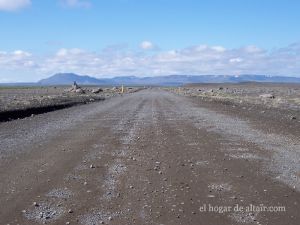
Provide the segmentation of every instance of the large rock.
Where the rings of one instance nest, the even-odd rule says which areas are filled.
[[[78,86],[76,82],[74,82],[71,88],[66,91],[80,94],[84,94],[85,92],[82,88]]]
[[[102,90],[104,89],[98,88],[97,89],[93,89],[92,92],[92,93],[97,94],[104,91]]]
[[[83,89],[79,88],[78,87],[75,91],[75,93],[84,94],[85,92]]]
[[[80,88],[77,84],[75,80],[72,86],[72,89],[75,90]]]

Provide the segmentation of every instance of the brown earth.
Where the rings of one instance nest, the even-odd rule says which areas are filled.
[[[34,117],[2,123],[0,125],[0,224],[81,224],[85,225],[110,224],[218,225],[249,224],[296,225],[300,223],[299,209],[300,199],[300,156],[299,123],[298,119],[290,120],[283,110],[270,109],[261,116],[261,109],[256,107],[246,110],[241,107],[207,101],[200,98],[183,97],[160,89],[149,89],[127,95],[114,97],[106,101],[79,106],[38,115]],[[245,207],[252,205],[261,206],[260,210],[237,210],[236,206]],[[219,207],[219,212],[211,212],[211,206]]]

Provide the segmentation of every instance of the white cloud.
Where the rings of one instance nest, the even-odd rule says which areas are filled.
[[[217,51],[218,52],[225,52],[226,50],[227,49],[221,46],[214,46],[210,49]]]
[[[31,0],[0,0],[0,10],[7,11],[15,11],[21,9],[30,5],[31,4]]]
[[[251,45],[249,46],[247,46],[243,49],[248,53],[259,53],[263,51],[263,50],[255,46]]]
[[[56,54],[56,56],[61,57],[63,57],[71,55],[79,55],[84,53],[85,51],[81,49],[76,48],[68,49],[63,48],[59,50],[58,50]]]
[[[19,58],[27,57],[31,56],[31,53],[24,51],[20,50],[16,50],[11,53],[11,54]]]
[[[31,74],[36,74],[39,78],[51,75],[58,72],[74,72],[80,74],[87,74],[100,77],[104,75],[109,76],[129,75],[144,76],[151,76],[175,74],[187,74],[191,75],[212,74],[231,74],[235,75],[242,74],[292,75],[300,77],[300,44],[294,44],[276,50],[268,51],[254,46],[250,47],[227,49],[220,47],[201,45],[189,47],[182,49],[176,49],[164,51],[153,52],[153,54],[149,54],[145,52],[131,50],[122,46],[111,48],[98,52],[93,52],[82,49],[75,48],[71,49],[62,48],[55,53],[49,56],[37,56],[25,51],[20,50],[9,52],[0,50],[0,71],[9,71],[13,72],[18,71],[22,74],[26,70]],[[0,75],[0,79],[6,79],[4,75]]]
[[[91,7],[92,4],[91,3],[89,0],[61,0],[61,1],[64,6],[78,8],[87,8]]]
[[[1,82],[12,82],[23,81],[25,76],[25,78],[29,81],[33,79],[31,75],[38,71],[38,65],[35,61],[31,53],[25,51],[19,50],[15,50],[17,51],[8,52],[0,51],[0,72],[1,70],[0,78]],[[21,75],[24,76],[24,77],[19,76]]]
[[[0,51],[0,68],[5,67],[16,66],[23,65],[30,60],[31,60],[32,54],[28,52],[20,50],[10,52]]]
[[[239,58],[232,58],[228,61],[231,63],[239,63],[243,61],[243,59],[242,59],[238,57]]]
[[[149,41],[144,41],[140,44],[140,48],[144,49],[145,50],[150,50],[154,48],[155,47],[153,43]]]

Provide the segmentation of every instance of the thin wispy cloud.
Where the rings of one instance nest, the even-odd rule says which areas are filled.
[[[118,76],[122,75],[151,76],[177,74],[199,75],[204,74],[228,74],[232,75],[247,74],[288,75],[299,76],[300,66],[300,44],[294,44],[289,46],[271,51],[264,50],[255,46],[247,46],[240,48],[227,49],[221,46],[213,46],[201,45],[193,46],[181,49],[155,52],[152,54],[142,54],[139,51],[135,52],[126,48],[119,50],[115,48],[109,51],[105,50],[98,52],[93,52],[82,49],[75,48],[69,49],[64,48],[60,49],[54,54],[46,57],[36,56],[28,52],[18,50],[13,52],[0,52],[0,70],[12,69],[21,71],[25,69],[44,77],[59,72],[74,72],[80,74],[87,74],[100,77],[104,75]]]
[[[66,7],[75,8],[88,8],[92,6],[92,5],[91,1],[87,0],[61,0],[61,4]]]
[[[31,0],[0,0],[0,11],[16,11],[24,8],[30,5],[31,5]]]
[[[150,50],[154,48],[155,47],[153,43],[149,41],[144,41],[140,44],[140,48],[146,50]]]

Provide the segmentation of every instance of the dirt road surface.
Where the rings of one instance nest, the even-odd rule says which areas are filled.
[[[143,91],[87,105],[83,105],[0,124],[0,225],[53,224],[80,224],[87,225],[110,224],[197,225],[269,224],[276,225],[300,225],[300,152],[299,121],[266,120],[256,111],[235,108],[234,112],[221,105],[210,105],[194,98],[183,97],[158,89],[149,89]]]

